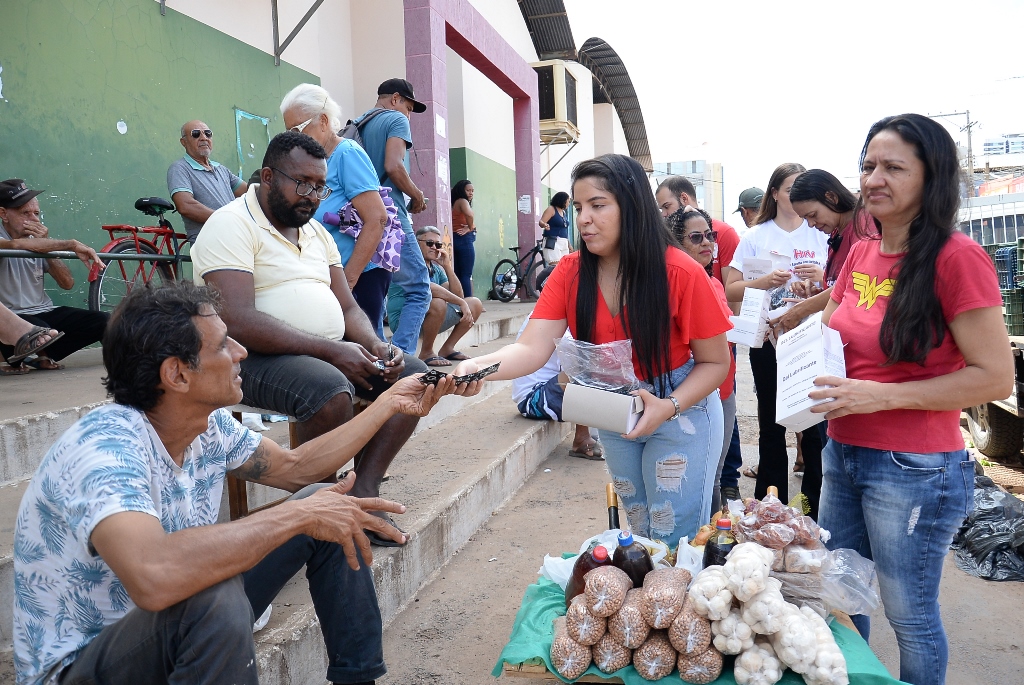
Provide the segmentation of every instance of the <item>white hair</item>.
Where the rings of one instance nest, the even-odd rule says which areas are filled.
[[[282,115],[289,110],[295,108],[299,110],[305,118],[315,117],[322,113],[326,113],[332,130],[336,132],[342,128],[342,110],[339,104],[331,98],[325,89],[317,85],[305,83],[295,87],[284,96],[280,108]]]

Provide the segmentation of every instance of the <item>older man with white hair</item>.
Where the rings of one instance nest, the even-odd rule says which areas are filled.
[[[167,173],[168,192],[178,212],[182,216],[189,242],[194,244],[203,226],[213,212],[246,192],[247,184],[225,167],[210,159],[213,149],[213,132],[202,120],[193,120],[182,124],[180,142],[186,152],[185,156],[171,164]]]
[[[367,315],[378,336],[383,339],[383,320],[384,302],[391,280],[391,272],[370,261],[380,241],[388,219],[386,209],[379,191],[380,180],[365,150],[357,143],[339,135],[342,125],[342,109],[324,88],[311,84],[299,84],[285,96],[280,107],[286,129],[307,134],[323,147],[327,154],[327,186],[333,191],[320,205],[314,218],[322,223],[334,239],[340,253],[347,282],[357,303]],[[324,222],[324,215],[329,212],[336,214],[349,202],[363,220],[362,230],[355,238]]]

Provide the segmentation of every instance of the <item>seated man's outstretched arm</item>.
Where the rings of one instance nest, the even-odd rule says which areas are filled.
[[[333,340],[310,334],[295,328],[272,316],[256,309],[254,279],[251,273],[227,269],[204,273],[205,282],[219,293],[223,305],[219,314],[227,326],[229,335],[251,351],[271,355],[308,355],[330,363],[339,369],[354,383],[370,387],[364,378],[379,373],[360,345]],[[342,270],[332,268],[332,272]]]
[[[148,513],[127,511],[107,516],[94,529],[89,540],[97,553],[113,570],[135,604],[146,611],[160,611],[186,599],[207,588],[251,568],[270,552],[294,536],[301,534],[341,544],[351,567],[358,570],[357,547],[366,564],[372,564],[372,550],[363,529],[371,530],[399,542],[404,541],[404,535],[370,511],[405,512],[405,506],[377,498],[356,498],[345,495],[356,480],[353,473],[331,488],[325,488],[304,499],[293,500],[230,523],[194,527],[166,534],[159,519]]]

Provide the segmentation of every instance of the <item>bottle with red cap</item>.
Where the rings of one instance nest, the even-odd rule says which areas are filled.
[[[611,563],[611,559],[605,547],[598,545],[590,550],[579,555],[574,565],[572,574],[565,588],[565,595],[566,607],[568,607],[574,597],[582,593],[585,589],[584,576],[591,570]]]
[[[703,559],[704,569],[710,565],[724,565],[727,556],[737,543],[731,531],[731,522],[730,518],[722,517],[716,523],[716,533],[710,537],[705,545]]]

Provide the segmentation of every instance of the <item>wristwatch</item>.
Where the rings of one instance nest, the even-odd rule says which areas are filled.
[[[672,420],[676,419],[680,416],[682,411],[679,402],[674,396],[670,395],[666,398],[674,405],[675,410],[674,414],[667,420]]]

